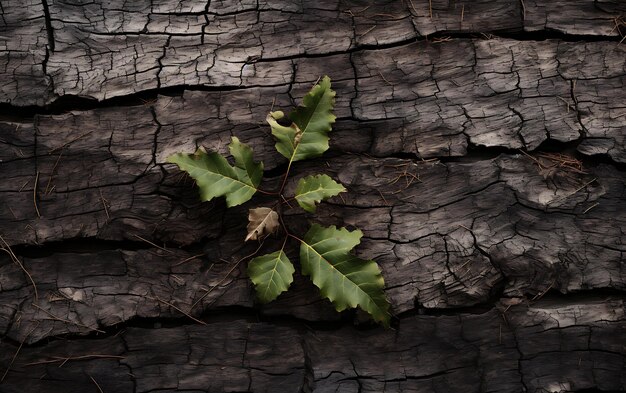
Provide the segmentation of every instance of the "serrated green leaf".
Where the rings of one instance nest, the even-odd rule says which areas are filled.
[[[250,180],[249,184],[254,186],[256,188],[261,182],[263,174],[263,164],[254,162],[253,155],[253,150],[248,145],[241,143],[237,137],[232,137],[232,140],[228,147],[231,154],[235,160],[235,169],[237,172],[240,180]]]
[[[331,82],[329,76],[324,76],[321,81],[312,88],[303,99],[302,105],[289,114],[292,124],[288,127],[280,125],[276,120],[282,118],[283,113],[279,111],[272,112],[267,116],[267,120],[277,141],[276,146],[277,151],[292,162],[319,156],[329,149],[329,142],[328,132],[332,130],[332,125],[335,121],[336,117],[333,113],[336,92],[331,89]]]
[[[289,159],[290,159],[295,148],[295,142],[297,131],[294,124],[292,123],[291,127],[281,126],[276,120],[281,118],[284,116],[277,116],[275,111],[267,115],[266,121],[271,125],[272,133],[277,141],[275,147],[279,153]]]
[[[360,241],[363,232],[356,230],[351,232],[344,228],[338,229],[334,226],[326,228],[314,223],[301,242],[300,259],[303,275],[310,275],[313,282],[320,290],[321,294],[333,303],[337,311],[342,311],[348,307],[352,308],[359,307],[370,314],[377,321],[388,327],[390,318],[389,305],[384,293],[384,280],[378,265],[374,260],[363,260],[349,253]]]
[[[261,181],[263,174],[263,164],[254,162],[252,149],[247,145],[240,142],[238,138],[233,137],[229,149],[235,160],[235,167],[231,166],[226,159],[219,154],[214,152],[208,153],[199,148],[194,154],[177,153],[167,158],[167,162],[177,164],[181,170],[186,171],[196,182],[199,188],[202,201],[208,201],[216,197],[225,196],[228,207],[239,205],[251,199]]]
[[[282,249],[273,253],[257,257],[251,260],[248,266],[248,274],[251,280],[255,285],[257,296],[262,303],[267,303],[277,298],[280,294],[288,289],[293,280],[294,267]]]
[[[309,212],[314,213],[316,209],[316,203],[346,191],[346,189],[327,175],[324,174],[320,175],[311,175],[300,179],[296,189],[295,198],[299,205],[305,210]]]

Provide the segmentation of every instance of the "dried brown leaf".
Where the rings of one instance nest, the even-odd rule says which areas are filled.
[[[249,209],[249,223],[247,227],[248,234],[244,241],[261,239],[265,236],[276,232],[279,226],[279,220],[278,213],[271,208],[263,207]]]

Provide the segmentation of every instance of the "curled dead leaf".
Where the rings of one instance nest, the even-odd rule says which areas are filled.
[[[295,122],[294,124],[293,122],[292,127],[295,128],[296,132],[294,140],[294,145],[296,145],[296,146],[301,142],[302,136],[303,135],[302,131]]]
[[[247,227],[248,234],[245,239],[245,241],[252,240],[256,240],[268,235],[276,232],[279,226],[279,220],[278,213],[271,208],[263,207],[250,209],[248,219],[249,219],[249,223]]]

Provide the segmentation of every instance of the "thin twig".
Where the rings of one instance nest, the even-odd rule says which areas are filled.
[[[471,259],[469,259],[465,262],[464,263],[464,264],[459,267],[458,270],[460,270],[470,263],[471,261]]]
[[[378,191],[381,197],[386,205],[389,205],[388,201],[386,199],[383,194],[380,190],[379,188]]]
[[[459,228],[460,227],[464,229],[473,234],[473,230],[469,228],[462,224],[459,224]]]
[[[574,195],[580,191],[584,189],[592,183],[596,181],[598,179],[596,178],[595,178],[590,181],[584,184],[580,187],[574,191],[569,194],[563,196],[559,198],[553,200],[548,203],[548,205],[553,203],[559,201],[566,199]]]
[[[554,279],[551,283],[549,287],[542,292],[534,296],[531,300],[532,301],[538,300],[540,299],[552,288],[556,281],[556,279]]]
[[[346,201],[341,193],[337,195],[339,196],[339,197],[342,201],[345,206],[347,204]]]
[[[17,257],[6,240],[0,235],[0,239],[4,244],[0,249],[0,250],[4,251],[9,255],[13,262],[17,264],[20,268],[26,275],[31,283],[33,287],[35,296],[35,300],[38,301],[39,300],[37,287],[31,275],[21,262]]]
[[[566,103],[567,107],[567,113],[571,112],[570,111],[570,103],[568,101],[561,97],[557,95],[556,98],[560,99],[561,100]]]
[[[63,152],[63,150],[62,149],[53,167],[44,192],[44,195],[48,195],[50,186],[53,178],[54,177],[54,173],[62,156]]]
[[[159,301],[171,307],[180,312],[189,318],[198,323],[204,325],[206,325],[206,323],[194,317],[188,313],[171,303],[161,299],[158,297],[153,298],[151,297],[147,297],[147,298]]]
[[[519,151],[525,155],[529,158],[537,163],[538,163],[538,160],[534,157],[523,150],[520,149]]]
[[[140,97],[141,102],[146,106],[150,106],[156,103],[157,101],[157,99],[148,99],[150,100],[142,99]]]
[[[0,383],[4,381],[16,359],[24,343],[27,339],[32,333],[38,326],[39,326],[40,322],[39,320],[35,325],[28,333],[20,343],[19,347],[18,348],[14,354],[8,366],[3,375],[0,379]]]
[[[584,214],[585,214],[589,211],[595,207],[599,205],[599,203],[596,203],[586,209],[583,213]]]
[[[73,357],[72,356],[68,357],[52,357],[52,359],[34,362],[23,364],[23,366],[32,366],[44,364],[49,364],[59,362],[63,363],[58,367],[60,367],[67,362],[71,360],[82,360],[110,358],[113,359],[123,359],[126,357],[117,355],[97,354],[91,354],[89,355],[85,355]]]
[[[2,377],[1,379],[0,377],[0,383],[3,382],[10,370],[22,347],[24,343],[25,340],[23,340],[18,347],[18,348],[14,354],[9,364]]]
[[[89,377],[93,382],[96,386],[98,390],[100,393],[104,393],[100,386],[96,381],[90,374]]]
[[[388,85],[393,86],[393,84],[386,79],[383,74],[379,71],[378,72],[381,77]]]
[[[370,4],[362,9],[354,12],[351,10],[346,11],[347,14],[348,12],[351,16],[355,16],[355,14],[359,14],[367,10],[372,6]]]
[[[284,202],[285,203],[290,207],[288,208],[293,208],[293,207],[289,202],[289,200],[284,197],[284,195],[280,194],[282,195],[280,195]],[[294,198],[289,198],[292,199],[296,199]]]
[[[274,96],[272,100],[271,109],[270,107],[270,112],[273,112],[273,109],[275,105],[276,100],[276,96]]]
[[[368,5],[362,9],[354,12],[351,10],[346,11],[346,13],[350,14],[351,16],[355,16],[355,14],[357,14],[361,13],[365,11],[371,7],[371,5]]]
[[[376,25],[374,25],[365,32],[359,36],[359,38],[364,36],[366,35],[376,28]]]
[[[36,199],[37,192],[37,188],[39,175],[39,171],[36,172],[36,177],[34,186],[33,191],[33,199],[34,205],[37,215],[40,219],[41,216],[37,205],[37,197]]]
[[[167,108],[172,102],[174,97],[171,97],[167,104],[163,107],[163,109]]]
[[[57,316],[42,308],[36,304],[33,303],[32,306],[40,310],[52,318],[59,321],[76,325],[77,326],[86,328],[92,331],[98,332],[101,333],[105,333],[105,332],[99,329],[95,328],[73,321],[62,318]]]
[[[89,131],[85,133],[84,133],[73,139],[60,146],[50,150],[48,154],[50,154],[69,145],[74,142],[92,133],[94,131]]]
[[[107,206],[107,202],[105,198],[104,198],[102,194],[102,190],[100,188],[99,191],[102,203],[104,207],[105,213],[107,217],[107,220],[111,219],[110,218],[110,217]]]
[[[22,185],[18,191],[19,192],[21,192],[26,186],[30,181],[30,179],[28,180]]]
[[[204,256],[204,254],[198,254],[185,259],[176,264],[172,265],[172,267],[175,267],[183,264],[190,261],[198,258]]]
[[[159,246],[152,242],[138,235],[134,234],[132,235],[147,243],[159,249],[169,253],[175,253],[171,250],[169,250],[160,246]]]

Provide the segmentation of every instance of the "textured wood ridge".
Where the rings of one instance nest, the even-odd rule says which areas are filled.
[[[130,328],[120,334],[97,339],[76,339],[49,343],[44,354],[39,347],[22,349],[19,369],[14,370],[14,378],[19,378],[20,386],[7,386],[5,392],[35,391],[40,389],[75,392],[95,389],[95,382],[105,391],[194,391],[265,391],[296,392],[312,390],[317,392],[482,391],[504,392],[521,391],[574,391],[597,387],[602,391],[622,390],[626,380],[623,372],[624,302],[588,299],[583,302],[540,301],[531,306],[514,306],[507,310],[497,309],[481,314],[460,313],[454,316],[416,316],[403,319],[397,331],[386,330],[362,331],[347,327],[332,331],[313,331],[246,321],[217,322],[202,326],[163,327],[158,329]],[[10,355],[7,345],[1,347]]]
[[[0,323],[0,392],[387,392],[626,392],[626,208],[626,41],[626,3],[619,0],[530,1],[505,0],[305,1],[18,1],[0,2],[0,249]],[[247,209],[271,200],[264,196],[227,211],[222,200],[200,204],[194,184],[165,159],[174,152],[191,152],[199,145],[225,154],[232,135],[251,145],[266,165],[265,189],[278,189],[286,162],[274,149],[264,117],[273,108],[288,109],[324,74],[331,76],[338,98],[330,151],[323,158],[298,163],[286,188],[292,194],[299,176],[324,171],[345,185],[349,192],[321,204],[315,218],[297,209],[285,209],[285,221],[302,235],[311,219],[326,225],[356,226],[365,233],[357,254],[380,262],[394,318],[391,331],[373,325],[359,312],[336,313],[309,281],[297,275],[290,291],[271,304],[259,305],[240,259],[254,252],[256,244],[245,244]],[[297,260],[296,243],[286,249]]]

